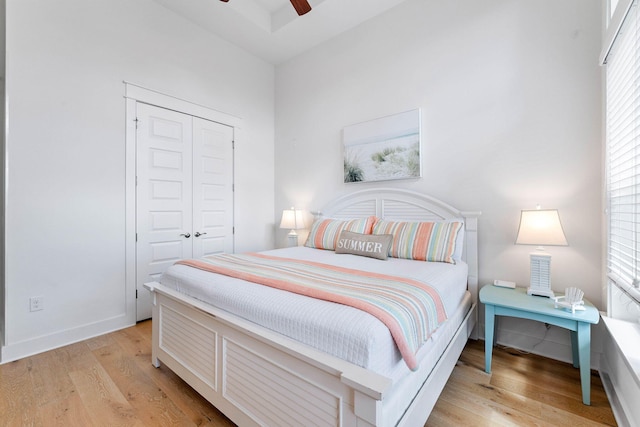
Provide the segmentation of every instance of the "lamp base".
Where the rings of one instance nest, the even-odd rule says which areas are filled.
[[[530,286],[527,291],[528,295],[542,296],[552,298],[555,296],[551,289],[550,278],[550,273],[551,269],[550,265],[551,261],[551,255],[545,252],[543,248],[539,248],[534,252],[530,253]]]
[[[530,287],[527,290],[527,294],[530,295],[547,297],[551,298],[555,297],[555,296],[554,292],[550,289],[537,289]]]
[[[295,230],[291,230],[288,234],[287,236],[288,238],[288,247],[297,247],[298,245],[298,236]]]

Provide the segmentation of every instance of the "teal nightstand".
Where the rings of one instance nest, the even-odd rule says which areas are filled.
[[[485,304],[485,371],[490,374],[496,315],[522,318],[534,320],[571,330],[571,341],[573,357],[573,367],[580,367],[580,373],[583,401],[584,405],[590,405],[590,324],[597,324],[599,320],[599,312],[592,304],[584,300],[585,309],[574,314],[564,309],[554,308],[554,301],[546,297],[528,296],[525,288],[504,288],[486,284],[480,291],[480,301]]]

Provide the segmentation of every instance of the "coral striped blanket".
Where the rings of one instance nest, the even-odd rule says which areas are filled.
[[[414,371],[418,368],[416,353],[420,347],[446,318],[446,314],[443,303],[437,290],[422,282],[412,279],[357,270],[308,261],[279,257],[256,253],[226,254],[210,256],[195,260],[184,260],[176,263],[288,291],[307,296],[350,306],[360,309],[376,317],[387,326],[407,366]]]

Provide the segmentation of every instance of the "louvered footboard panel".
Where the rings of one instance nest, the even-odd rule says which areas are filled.
[[[223,396],[248,413],[261,425],[287,426],[303,425],[308,426],[341,426],[341,398],[320,385],[300,376],[265,355],[257,353],[232,340],[223,338],[224,343],[223,372],[224,385]]]
[[[387,379],[372,373],[373,379],[362,369],[291,341],[240,319],[233,318],[234,323],[224,311],[214,314],[206,311],[203,303],[190,298],[186,304],[182,300],[183,296],[173,290],[154,288],[152,361],[157,368],[161,361],[239,426],[247,426],[370,426],[381,425],[381,392],[389,387]]]
[[[214,390],[217,390],[217,370],[216,361],[218,360],[216,347],[217,337],[216,331],[201,324],[166,306],[162,306],[160,312],[162,328],[160,328],[159,347],[166,352],[197,376]]]

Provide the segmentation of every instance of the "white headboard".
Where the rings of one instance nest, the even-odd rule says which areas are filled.
[[[463,259],[468,265],[468,288],[471,293],[473,302],[477,304],[478,292],[478,252],[477,225],[480,212],[473,212],[461,211],[435,198],[419,193],[408,190],[388,188],[373,188],[347,194],[329,202],[319,214],[324,217],[337,218],[354,218],[374,215],[380,218],[395,220],[423,221],[462,218],[465,223],[465,241],[463,255]]]

